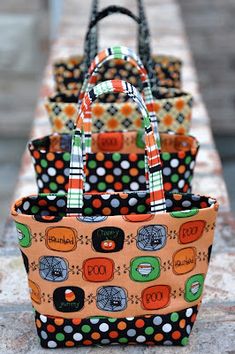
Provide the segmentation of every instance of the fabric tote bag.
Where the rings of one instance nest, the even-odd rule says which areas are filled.
[[[130,10],[120,6],[109,6],[98,12],[98,1],[94,1],[92,7],[92,13],[85,40],[84,47],[84,56],[74,56],[64,59],[58,59],[54,64],[54,76],[56,84],[55,89],[60,92],[71,91],[75,91],[76,94],[80,90],[86,73],[92,61],[97,54],[98,43],[97,26],[102,19],[113,14],[118,13],[125,15],[131,18],[137,23],[138,29],[138,38],[137,42],[138,52],[142,61],[149,71],[148,74],[156,80],[157,79],[158,86],[163,86],[177,88],[181,88],[181,60],[172,56],[166,55],[152,55],[151,51],[149,26],[146,18],[143,4],[141,0],[137,0],[139,16],[135,16]],[[113,61],[112,63],[108,63],[106,67],[100,72],[101,77],[100,81],[109,79],[115,67],[116,73],[125,72],[128,78],[136,82],[135,73],[129,66],[122,62]]]
[[[165,87],[156,87],[152,90],[154,98],[154,109],[159,121],[159,131],[170,131],[182,134],[187,134],[191,125],[193,99],[191,94],[180,90],[164,88]],[[123,95],[113,94],[106,94],[93,106],[92,113],[94,118],[93,125],[93,131],[111,131],[128,130],[140,128],[141,118],[136,104],[127,99]],[[100,79],[100,71],[107,63],[111,63],[114,59],[124,62],[131,67],[135,69],[135,76],[139,80],[134,82],[138,87],[142,87],[141,75],[145,70],[141,61],[134,51],[123,46],[108,48],[100,52],[95,58],[90,67],[80,92],[80,97],[85,91],[86,84],[91,84],[98,83]],[[72,132],[77,115],[77,94],[72,92],[57,93],[47,99],[45,104],[52,127],[53,132],[64,133]],[[115,73],[116,67],[107,77],[111,80],[117,76]],[[122,78],[133,84],[132,78],[126,79],[124,71],[121,70]]]
[[[25,197],[16,201],[12,207],[12,216],[16,224],[19,240],[19,244],[27,273],[31,299],[35,312],[35,321],[41,345],[46,348],[51,348],[115,344],[186,345],[195,321],[202,296],[204,283],[210,257],[218,205],[215,199],[198,195],[164,193],[162,179],[162,170],[158,146],[152,128],[147,108],[140,94],[131,84],[118,80],[102,82],[84,96],[72,141],[68,194],[44,194]],[[84,158],[86,151],[84,133],[91,132],[90,122],[85,119],[87,111],[98,96],[106,92],[122,92],[128,95],[138,104],[144,121],[148,183],[145,191],[109,193],[84,193],[83,185],[85,181]]]

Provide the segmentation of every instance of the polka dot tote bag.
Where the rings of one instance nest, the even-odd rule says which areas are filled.
[[[34,309],[36,327],[41,345],[46,348],[70,347],[96,345],[100,346],[109,344],[186,345],[197,316],[202,297],[203,289],[212,247],[218,204],[213,198],[191,194],[164,193],[158,139],[153,131],[149,112],[141,96],[131,84],[118,80],[102,82],[85,94],[78,117],[75,133],[72,138],[68,194],[59,193],[28,196],[16,201],[12,207],[11,213],[16,225],[19,240],[19,244],[28,278],[31,299]],[[105,92],[124,92],[138,104],[144,123],[146,160],[145,167],[148,178],[148,187],[146,191],[93,193],[84,191],[86,158],[86,135],[90,136],[91,126],[88,114],[95,99]]]

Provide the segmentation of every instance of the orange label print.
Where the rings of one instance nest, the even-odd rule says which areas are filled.
[[[165,285],[157,285],[155,286],[149,287],[143,290],[142,295],[142,305],[144,309],[149,310],[157,310],[165,307],[169,304],[171,288],[169,286]]]
[[[39,286],[34,282],[30,280],[28,281],[30,292],[30,294],[32,301],[36,302],[37,304],[41,304],[41,292]]]
[[[92,282],[103,282],[111,280],[113,278],[114,266],[114,262],[110,259],[101,257],[99,258],[91,258],[84,261],[83,266],[83,275],[86,280]]]
[[[121,150],[123,146],[123,134],[119,132],[113,132],[111,133],[102,133],[98,134],[98,138],[97,142],[99,150],[99,151],[106,152],[113,152]]]
[[[188,273],[194,269],[196,265],[196,249],[194,248],[184,248],[184,249],[177,251],[173,256],[173,269],[174,273],[179,275]]]
[[[194,242],[200,238],[202,236],[206,223],[204,220],[197,220],[195,221],[191,221],[187,222],[182,225],[181,226],[179,232],[179,242],[183,244]]]
[[[76,249],[77,245],[76,240],[76,232],[74,229],[65,227],[52,227],[46,230],[46,245],[49,249],[62,252],[68,252],[73,250]]]

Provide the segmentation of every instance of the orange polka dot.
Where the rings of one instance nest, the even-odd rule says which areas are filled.
[[[131,176],[137,176],[139,172],[137,168],[131,168],[129,172]]]
[[[92,108],[92,112],[94,115],[99,117],[102,116],[104,112],[104,107],[103,109],[102,105],[98,104],[94,104]]]
[[[47,325],[47,331],[51,333],[55,332],[55,327],[52,325]]]
[[[178,99],[176,102],[175,107],[176,105],[177,110],[181,111],[184,107],[185,104],[183,100],[182,99]]]
[[[102,204],[102,202],[98,199],[94,199],[92,203],[92,205],[96,208],[100,208]]]
[[[98,332],[95,332],[91,334],[91,338],[95,340],[99,339],[101,336]]]
[[[176,200],[181,200],[182,199],[182,195],[180,194],[173,194],[173,198]]]
[[[186,131],[184,127],[182,127],[184,126],[180,127],[177,129],[177,133],[180,134],[185,135]]]
[[[107,175],[105,178],[105,181],[108,183],[113,183],[114,179],[115,178],[111,175]]]
[[[70,347],[72,347],[76,344],[72,341],[66,341],[65,344],[65,346]]]
[[[34,151],[33,154],[33,155],[35,159],[39,159],[40,157],[40,155],[38,151]]]
[[[99,161],[103,161],[104,159],[104,154],[100,152],[99,151],[96,155],[96,159]]]
[[[184,329],[183,328],[185,327],[186,323],[185,319],[182,319],[179,323],[180,328]]]
[[[55,158],[55,154],[54,154],[50,152],[48,153],[47,153],[46,157],[48,161],[53,161]]]
[[[81,323],[81,319],[79,318],[74,318],[73,320],[72,318],[72,323],[75,325],[79,325]]]
[[[114,130],[118,127],[119,123],[119,121],[114,118],[112,118],[108,120],[107,125],[110,130]]]
[[[64,319],[60,318],[55,318],[54,321],[55,324],[59,326],[62,325],[63,325],[64,321]]]
[[[103,215],[107,215],[106,216],[111,214],[111,209],[107,207],[103,208],[102,211]]]
[[[42,172],[42,168],[38,165],[36,165],[35,169],[38,174],[40,174]]]
[[[168,114],[167,113],[163,119],[163,121],[164,125],[168,127],[172,125],[171,124],[173,123],[173,117],[170,115]]]
[[[104,165],[107,169],[111,169],[113,167],[113,163],[110,161],[106,161],[104,164]]]
[[[55,167],[59,169],[63,168],[64,167],[64,163],[61,161],[59,160],[55,162]]]
[[[131,104],[127,103],[125,105],[124,103],[122,107],[121,108],[121,113],[125,116],[127,116],[131,115],[132,111],[133,111],[132,106]]]
[[[179,151],[178,153],[178,157],[182,159],[185,158],[185,154],[186,155],[184,151]]]
[[[139,118],[135,119],[134,123],[137,128],[141,128],[143,124],[142,122],[142,118]]]
[[[137,154],[132,153],[130,154],[129,155],[129,161],[135,162],[136,160],[137,162]]]
[[[136,319],[135,325],[137,328],[141,328],[144,327],[145,323],[144,320],[140,319],[138,319],[137,321]]]
[[[119,330],[124,330],[127,326],[127,325],[124,321],[120,321],[122,322],[119,322],[117,326]]]
[[[119,335],[120,334],[116,331],[112,331],[109,333],[109,337],[112,338],[117,338]]]
[[[56,212],[57,211],[57,207],[53,206],[49,206],[48,209],[51,211]]]
[[[181,337],[181,333],[178,331],[174,331],[172,334],[172,338],[176,340],[180,338]]]
[[[38,320],[37,318],[36,323],[37,328],[41,328],[42,325],[39,319]]]
[[[157,333],[154,337],[155,340],[158,341],[162,341],[164,337],[161,333]]]
[[[195,322],[197,315],[195,314],[194,313],[191,317],[191,322]]]
[[[168,182],[166,183],[164,183],[164,190],[169,191],[172,189],[172,184]]]
[[[127,207],[122,207],[120,210],[120,214],[125,215],[127,215],[129,212],[129,208]]]
[[[53,120],[55,121],[53,122],[55,127],[57,131],[61,130],[63,127],[63,123],[59,117],[57,117]]]
[[[73,116],[77,111],[76,109],[76,105],[68,104],[70,105],[67,105],[64,109],[64,113],[69,117]]]
[[[64,183],[65,179],[62,175],[60,175],[56,177],[56,179],[57,183],[62,184]]]
[[[120,191],[124,188],[123,187],[122,183],[118,182],[117,181],[114,185],[115,192],[116,191]]]
[[[181,174],[185,172],[186,168],[185,166],[181,165],[182,166],[179,166],[178,171],[180,174],[181,172]]]
[[[86,341],[83,341],[83,345],[88,345],[86,346],[91,345],[92,345],[92,341],[88,340],[84,340]]]

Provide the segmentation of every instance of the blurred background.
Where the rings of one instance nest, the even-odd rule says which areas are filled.
[[[47,61],[51,41],[55,39],[62,9],[63,0],[9,0],[0,2],[0,140],[0,233],[3,229],[4,221],[7,216],[21,162],[19,158],[23,153],[29,135],[44,67]],[[233,211],[235,210],[235,70],[235,0],[178,0],[180,6],[189,43],[195,63],[202,95],[210,116],[215,141],[223,163],[225,179],[227,183]],[[149,0],[145,0],[146,6]]]

